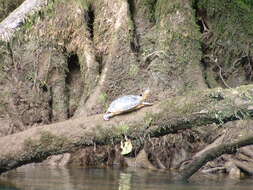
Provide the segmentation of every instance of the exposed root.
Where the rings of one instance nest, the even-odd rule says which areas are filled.
[[[219,68],[219,75],[223,83],[227,88],[231,88],[225,81],[222,75],[222,68],[218,65],[217,65]]]
[[[86,56],[87,68],[85,71],[85,78],[84,80],[87,85],[88,89],[84,96],[82,97],[80,105],[75,115],[87,115],[100,113],[104,111],[104,107],[107,100],[106,97],[110,94],[106,91],[112,92],[107,88],[115,88],[109,85],[115,81],[119,80],[119,79],[124,76],[120,74],[115,67],[119,68],[121,72],[127,70],[128,66],[118,59],[119,55],[124,54],[131,56],[131,41],[133,33],[131,26],[129,26],[129,23],[132,22],[127,1],[121,1],[115,0],[115,2],[111,2],[110,1],[109,5],[105,4],[100,5],[99,3],[94,2],[92,7],[94,8],[94,12],[93,33],[94,37],[92,44],[94,45],[94,49],[96,49],[96,53],[99,57],[94,54],[95,50],[88,54],[85,53]],[[109,18],[113,19],[113,22],[110,21],[101,23],[102,18]],[[104,35],[104,29],[109,31]],[[96,65],[93,60],[97,60]],[[87,48],[84,48],[86,52],[87,52]],[[103,8],[107,6],[108,9]],[[108,6],[112,3],[111,7]],[[87,62],[92,59],[93,61]],[[95,79],[94,76],[98,76]],[[124,47],[125,49],[120,48]],[[96,73],[93,72],[96,70]],[[123,30],[125,33],[123,34]],[[102,38],[106,37],[106,39]]]
[[[249,130],[250,127],[247,121],[242,122],[238,121],[239,122],[233,122],[235,123],[233,127],[229,126],[234,124],[228,124],[227,128],[223,135],[214,141],[212,144],[205,148],[201,151],[193,156],[192,160],[182,169],[181,173],[177,178],[180,180],[187,180],[197,171],[204,165],[209,161],[213,160],[226,153],[231,154],[236,152],[238,148],[245,146],[250,145],[253,140],[253,139],[250,134],[245,136],[240,134],[247,134]],[[235,175],[239,176],[240,174],[240,170],[236,167],[234,167],[234,162],[231,167],[231,175],[235,176]],[[245,167],[245,165],[241,163],[239,164],[238,162],[238,166],[240,165],[241,169]]]

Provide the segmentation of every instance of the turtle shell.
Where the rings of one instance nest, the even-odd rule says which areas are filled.
[[[131,95],[126,95],[128,96],[124,96],[117,99],[112,102],[109,107],[107,112],[119,112],[123,111],[121,112],[127,111],[133,109],[137,106],[140,105],[141,101],[142,101],[142,97],[141,96]]]

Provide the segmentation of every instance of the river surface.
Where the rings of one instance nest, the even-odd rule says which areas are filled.
[[[172,183],[169,179],[169,175],[167,172],[153,171],[141,169],[129,170],[131,169],[95,169],[73,168],[53,168],[42,166],[31,166],[27,167],[22,167],[4,174],[0,178],[0,190],[253,190],[253,178],[250,178],[242,180],[233,180],[223,177],[212,176],[196,177],[188,183],[182,184],[178,184]]]

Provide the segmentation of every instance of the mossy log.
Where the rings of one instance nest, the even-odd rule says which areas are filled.
[[[245,119],[252,116],[253,106],[252,102],[253,94],[253,85],[248,85],[233,89],[216,89],[200,91],[194,91],[183,96],[179,96],[159,102],[155,102],[153,106],[144,108],[138,111],[114,117],[109,121],[104,121],[102,115],[96,115],[88,117],[72,119],[63,122],[32,128],[22,132],[0,138],[0,147],[4,147],[0,153],[0,173],[1,173],[28,163],[37,162],[44,160],[49,156],[73,151],[78,148],[96,145],[109,144],[113,144],[117,143],[126,136],[132,139],[155,137],[177,132],[179,130],[201,126],[212,123],[222,124],[232,120]],[[253,135],[248,137],[252,133],[243,133],[250,139],[245,142],[238,145],[242,146],[253,143],[252,139]],[[215,158],[226,151],[212,155],[211,159]],[[232,142],[234,147],[238,142]],[[231,145],[220,144],[225,147]]]
[[[26,0],[6,18],[0,23],[0,40],[5,41],[9,41],[12,37],[14,33],[24,22],[28,17],[28,16],[37,11],[38,11],[47,4],[48,1],[46,0]]]

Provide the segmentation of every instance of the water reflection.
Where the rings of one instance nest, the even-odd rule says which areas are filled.
[[[226,190],[236,189],[245,190],[252,190],[253,183],[253,179],[242,180],[240,181],[230,180],[223,177],[202,177],[198,176],[194,177],[191,183],[185,184],[179,184],[171,183],[169,174],[165,172],[154,171],[138,169],[133,170],[127,169],[128,170],[110,169],[95,169],[73,168],[54,168],[37,166],[35,167],[31,166],[22,167],[5,174],[0,177],[0,190],[74,190],[128,190],[166,190],[170,189],[177,190],[221,190],[219,189]]]
[[[17,188],[16,188],[14,184],[9,183],[5,181],[0,180],[0,190],[21,190]]]
[[[126,173],[122,172],[120,173],[119,182],[119,188],[117,189],[122,190],[130,190],[131,188],[131,180],[132,174],[130,173]]]

